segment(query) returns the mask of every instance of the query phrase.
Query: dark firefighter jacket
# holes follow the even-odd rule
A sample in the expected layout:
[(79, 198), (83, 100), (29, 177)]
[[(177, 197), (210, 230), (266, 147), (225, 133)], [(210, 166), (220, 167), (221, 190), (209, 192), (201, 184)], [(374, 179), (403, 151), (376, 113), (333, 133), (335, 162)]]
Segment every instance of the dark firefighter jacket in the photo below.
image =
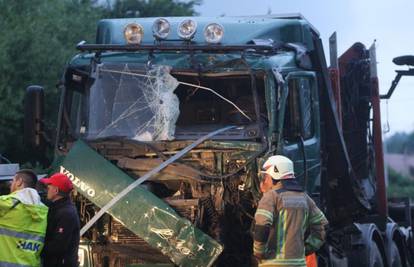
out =
[(44, 267), (73, 267), (78, 266), (78, 251), (80, 236), (80, 227), (78, 215), (74, 205), (69, 198), (64, 198), (49, 204), (48, 222), (45, 239), (45, 245), (42, 254)]
[[(295, 179), (279, 182), (269, 191), (265, 193), (259, 203), (255, 216), (256, 222), (254, 236), (254, 254), (263, 257), (263, 259), (258, 266), (275, 266), (279, 267), (284, 266), (290, 266), (306, 267), (305, 255), (318, 250), (325, 240), (325, 226), (328, 223), (324, 215), (319, 209), (314, 202), (306, 193), (302, 192)], [(305, 232), (309, 231), (309, 234), (305, 240)]]

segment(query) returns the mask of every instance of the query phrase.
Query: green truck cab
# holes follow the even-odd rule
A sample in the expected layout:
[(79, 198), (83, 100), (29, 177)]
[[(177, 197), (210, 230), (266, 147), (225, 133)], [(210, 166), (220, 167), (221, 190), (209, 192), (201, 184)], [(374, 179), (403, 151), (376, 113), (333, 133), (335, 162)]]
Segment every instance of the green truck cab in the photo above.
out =
[[(374, 162), (378, 154), (373, 141), (374, 122), (372, 116), (380, 110), (373, 110), (374, 100), (371, 79), (370, 53), (362, 44), (356, 43), (339, 61), (337, 84), (342, 85), (341, 99), (332, 86), (335, 77), (327, 66), (318, 31), (300, 15), (282, 16), (230, 17), (187, 17), (112, 19), (99, 21), (95, 44), (79, 43), (77, 47), (81, 52), (71, 59), (64, 72), (55, 147), (55, 169), (71, 174), (77, 190), (74, 199), (79, 207), (81, 221), (84, 225), (106, 202), (101, 200), (116, 197), (117, 175), (101, 179), (96, 175), (80, 174), (62, 167), (66, 157), (77, 158), (87, 169), (94, 152), (107, 162), (97, 164), (105, 170), (108, 163), (128, 177), (118, 184), (141, 177), (196, 140), (223, 127), (233, 126), (211, 137), (143, 183), (137, 196), (151, 194), (148, 201), (166, 212), (177, 214), (194, 227), (197, 236), (204, 240), (203, 233), (211, 239), (212, 254), (202, 256), (204, 263), (191, 263), (180, 258), (197, 258), (199, 254), (180, 249), (175, 252), (166, 252), (159, 243), (139, 235), (139, 227), (134, 229), (135, 219), (147, 215), (140, 211), (127, 216), (122, 212), (145, 203), (129, 196), (117, 210), (104, 216), (84, 234), (80, 254), (85, 266), (123, 266), (137, 264), (161, 264), (187, 266), (252, 266), (252, 230), (254, 212), (260, 196), (258, 172), (265, 159), (273, 154), (283, 154), (294, 160), (296, 177), (327, 215), (330, 225), (327, 245), (318, 253), (320, 266), (407, 266), (413, 258), (408, 249), (413, 236), (408, 227), (403, 229), (388, 217), (378, 192), (378, 168)], [(33, 108), (26, 116), (33, 128), (40, 127), (29, 137), (34, 146), (40, 146), (42, 87), (28, 87), (26, 100)], [(92, 153), (87, 158), (73, 152)], [(181, 247), (180, 241), (164, 245)], [(198, 244), (198, 251), (204, 250), (203, 245)], [(87, 146), (79, 148), (79, 140)], [(157, 235), (165, 237), (164, 232)]]

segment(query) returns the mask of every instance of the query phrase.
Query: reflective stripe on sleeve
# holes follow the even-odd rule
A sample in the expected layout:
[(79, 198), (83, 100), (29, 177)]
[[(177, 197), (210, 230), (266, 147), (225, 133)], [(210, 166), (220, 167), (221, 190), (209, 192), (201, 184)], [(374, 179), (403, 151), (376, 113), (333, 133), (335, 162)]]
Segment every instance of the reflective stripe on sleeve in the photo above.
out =
[(254, 254), (264, 254), (265, 250), (265, 243), (255, 241), (254, 244), (253, 248)]
[(323, 213), (318, 213), (320, 214), (317, 214), (311, 217), (309, 221), (310, 224), (315, 224), (320, 222), (325, 219), (325, 215), (324, 217)]
[(289, 266), (306, 267), (306, 263), (305, 259), (274, 259), (270, 260), (266, 260), (262, 261), (259, 265), (260, 267), (269, 266)]
[(308, 248), (309, 246), (311, 250), (315, 250), (319, 249), (322, 246), (323, 242), (323, 241), (315, 237), (306, 239), (306, 245)]
[(273, 213), (263, 209), (257, 209), (256, 212), (255, 216), (260, 215), (265, 217), (271, 221), (269, 222), (273, 222)]

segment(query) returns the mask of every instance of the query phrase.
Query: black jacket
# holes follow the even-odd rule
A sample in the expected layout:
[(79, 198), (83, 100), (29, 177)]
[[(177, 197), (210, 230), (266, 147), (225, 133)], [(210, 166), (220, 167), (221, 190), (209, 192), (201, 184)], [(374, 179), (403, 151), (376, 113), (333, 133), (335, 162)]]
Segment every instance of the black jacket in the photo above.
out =
[(49, 205), (48, 221), (45, 239), (45, 245), (42, 252), (43, 266), (46, 267), (73, 267), (78, 266), (78, 251), (80, 236), (80, 229), (79, 218), (75, 207), (69, 198), (64, 198), (54, 202)]

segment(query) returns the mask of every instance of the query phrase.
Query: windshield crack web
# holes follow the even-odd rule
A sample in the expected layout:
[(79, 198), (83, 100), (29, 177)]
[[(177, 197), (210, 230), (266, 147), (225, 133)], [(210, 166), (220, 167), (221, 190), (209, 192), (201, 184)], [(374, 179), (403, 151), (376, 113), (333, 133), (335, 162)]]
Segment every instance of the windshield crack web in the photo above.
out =
[(97, 74), (97, 78), (91, 89), (91, 96), (90, 133), (95, 134), (95, 137), (100, 138), (114, 136), (124, 136), (141, 141), (174, 140), (175, 125), (179, 115), (179, 102), (178, 97), (173, 93), (179, 83), (174, 77), (170, 75), (170, 67), (161, 65), (154, 66), (144, 75), (131, 75), (137, 71), (127, 64), (119, 65), (107, 65), (103, 64), (98, 67)]
[(97, 66), (94, 76), (95, 81), (90, 89), (89, 102), (90, 101), (88, 138), (126, 137), (140, 141), (151, 141), (174, 140), (176, 123), (180, 113), (179, 108), (179, 99), (174, 92), (179, 84), (211, 92), (219, 98), (231, 105), (250, 121), (253, 121), (244, 111), (233, 102), (210, 88), (203, 86), (179, 81), (170, 75), (171, 67), (164, 65), (154, 65), (143, 75), (142, 70), (147, 68), (134, 64), (118, 64), (104, 63)]

